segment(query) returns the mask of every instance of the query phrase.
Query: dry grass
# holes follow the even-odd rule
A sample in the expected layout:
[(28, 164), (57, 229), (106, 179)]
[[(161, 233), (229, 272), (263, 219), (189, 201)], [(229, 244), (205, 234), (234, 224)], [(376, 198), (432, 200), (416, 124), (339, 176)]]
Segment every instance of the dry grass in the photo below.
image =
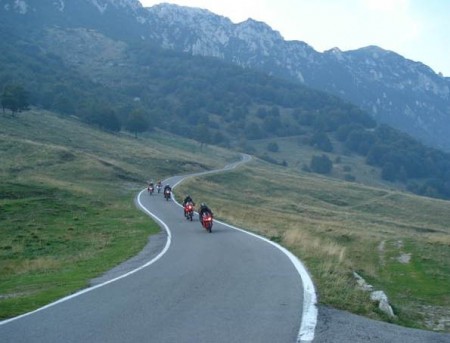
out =
[[(182, 184), (177, 191), (181, 194), (188, 192), (198, 201), (205, 201), (222, 220), (257, 233), (282, 244), (304, 261), (308, 267), (318, 288), (320, 302), (374, 318), (385, 319), (369, 300), (368, 295), (357, 289), (352, 272), (356, 271), (364, 276), (378, 289), (383, 289), (389, 296), (400, 315), (397, 323), (413, 326), (427, 327), (420, 313), (405, 313), (407, 309), (423, 303), (432, 304), (438, 302), (450, 311), (450, 299), (442, 292), (450, 283), (450, 254), (448, 247), (450, 236), (450, 202), (425, 198), (387, 189), (370, 187), (302, 173), (264, 163), (253, 162), (232, 173), (204, 177), (202, 182), (194, 179)], [(412, 256), (410, 265), (401, 265), (398, 261), (399, 255), (408, 253)], [(405, 286), (412, 287), (411, 296), (406, 299), (402, 298), (402, 290)], [(412, 278), (413, 274), (421, 276), (417, 280)], [(397, 246), (399, 241), (405, 242), (402, 247)], [(400, 268), (411, 268), (408, 272)]]

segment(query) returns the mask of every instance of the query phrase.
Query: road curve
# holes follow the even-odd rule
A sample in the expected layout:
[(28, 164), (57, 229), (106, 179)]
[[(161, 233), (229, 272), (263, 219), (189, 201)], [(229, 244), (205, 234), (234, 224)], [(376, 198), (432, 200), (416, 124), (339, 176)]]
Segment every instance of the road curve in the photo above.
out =
[[(309, 278), (306, 273), (300, 277), (302, 266), (298, 260), (282, 248), (269, 241), (216, 221), (211, 235), (202, 229), (197, 219), (192, 222), (184, 220), (181, 207), (172, 200), (166, 202), (160, 194), (150, 196), (143, 191), (136, 200), (144, 210), (155, 218), (164, 229), (164, 243), (153, 254), (152, 258), (132, 270), (123, 269), (123, 274), (102, 281), (94, 286), (23, 316), (0, 322), (0, 342), (7, 342), (163, 342), (307, 342), (313, 340), (315, 323), (315, 295), (313, 285), (307, 283), (304, 291), (302, 279)], [(173, 185), (178, 184), (184, 177), (178, 176), (166, 180)], [(234, 168), (236, 164), (227, 165), (226, 170)]]

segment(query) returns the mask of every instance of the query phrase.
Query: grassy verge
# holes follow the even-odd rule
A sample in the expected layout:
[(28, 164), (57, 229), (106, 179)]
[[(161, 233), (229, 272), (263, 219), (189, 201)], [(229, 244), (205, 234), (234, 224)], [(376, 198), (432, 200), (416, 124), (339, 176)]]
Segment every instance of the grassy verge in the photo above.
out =
[(133, 201), (137, 192), (145, 187), (148, 179), (163, 179), (169, 176), (219, 167), (237, 156), (222, 150), (206, 147), (201, 151), (194, 142), (155, 132), (139, 139), (120, 134), (109, 134), (93, 129), (74, 120), (69, 120), (41, 111), (21, 112), (17, 118), (0, 116), (0, 243), (0, 319), (8, 318), (37, 308), (86, 287), (90, 280), (138, 253), (148, 241), (148, 236), (160, 231), (159, 227), (140, 211), (136, 209)]
[(279, 243), (286, 247), (306, 263), (317, 286), (320, 303), (378, 319), (388, 320), (370, 300), (368, 294), (358, 290), (352, 272), (356, 271), (369, 281), (376, 289), (385, 291), (393, 304), (398, 318), (392, 321), (402, 325), (431, 329), (436, 327), (436, 321), (450, 317), (450, 300), (448, 296), (448, 286), (450, 282), (450, 215), (448, 202), (414, 196), (409, 194), (314, 176), (263, 163), (252, 162), (252, 164), (230, 173), (202, 177), (203, 182), (193, 179), (180, 186), (180, 193), (189, 192), (197, 202), (204, 201), (208, 203), (219, 218), (236, 225), (247, 228)]
[[(131, 193), (115, 198), (113, 202), (103, 193), (99, 193), (95, 198), (85, 195), (43, 185), (5, 183), (1, 184), (1, 194), (9, 194), (8, 198), (2, 198), (0, 204), (1, 211), (0, 218), (2, 225), (0, 249), (0, 318), (6, 318), (12, 315), (28, 311), (87, 286), (89, 280), (127, 259), (143, 248), (148, 236), (159, 231), (159, 227), (144, 215), (136, 212), (133, 206)], [(118, 194), (108, 194), (113, 197)]]

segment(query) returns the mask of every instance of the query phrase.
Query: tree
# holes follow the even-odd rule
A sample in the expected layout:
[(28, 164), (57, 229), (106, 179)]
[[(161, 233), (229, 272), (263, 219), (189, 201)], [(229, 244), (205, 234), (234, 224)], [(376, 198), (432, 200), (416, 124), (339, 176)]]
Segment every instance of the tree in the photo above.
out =
[(388, 162), (382, 166), (382, 171), (381, 175), (382, 179), (393, 182), (397, 179), (397, 170), (398, 168), (392, 162)]
[(95, 102), (90, 102), (84, 110), (83, 116), (83, 120), (91, 125), (95, 125), (101, 129), (114, 132), (119, 132), (121, 128), (121, 124), (115, 111), (107, 104)]
[(247, 138), (248, 139), (256, 139), (263, 138), (264, 135), (263, 134), (258, 124), (253, 122), (250, 122), (245, 128), (245, 135)]
[(205, 123), (201, 123), (196, 126), (193, 133), (194, 133), (194, 139), (201, 143), (201, 146), (210, 142), (211, 140), (211, 133), (208, 127)]
[(323, 156), (313, 156), (310, 163), (310, 167), (311, 171), (321, 174), (327, 174), (331, 172), (332, 168), (332, 161), (325, 155), (321, 155)]
[(267, 150), (271, 152), (277, 152), (279, 151), (279, 147), (277, 143), (275, 142), (269, 142), (267, 146)]
[(17, 112), (28, 108), (28, 95), (24, 88), (19, 85), (12, 84), (5, 86), (1, 98), (1, 102), (4, 113), (6, 109), (10, 109), (13, 115)]
[(333, 147), (331, 142), (326, 133), (322, 132), (316, 132), (311, 138), (310, 145), (319, 149), (326, 152), (330, 152), (333, 151)]
[(147, 131), (149, 128), (149, 123), (145, 117), (142, 111), (138, 110), (134, 110), (136, 111), (131, 112), (129, 116), (125, 126), (126, 130), (135, 134), (135, 138), (137, 138), (137, 134), (140, 133)]
[(350, 150), (366, 157), (369, 151), (374, 145), (376, 141), (375, 135), (371, 132), (364, 130), (354, 130), (350, 132), (345, 141), (345, 146)]

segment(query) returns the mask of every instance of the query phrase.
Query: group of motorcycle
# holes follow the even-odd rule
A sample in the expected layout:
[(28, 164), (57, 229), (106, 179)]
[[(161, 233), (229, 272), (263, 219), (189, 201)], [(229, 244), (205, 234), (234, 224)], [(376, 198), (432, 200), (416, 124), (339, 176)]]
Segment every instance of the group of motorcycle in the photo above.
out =
[[(210, 211), (203, 202), (199, 212), (199, 219), (201, 224), (204, 229), (210, 233), (212, 232), (213, 220), (213, 215), (211, 211)], [(184, 215), (187, 220), (193, 221), (195, 208), (195, 205), (193, 201), (184, 201)], [(171, 186), (166, 185), (163, 192), (164, 198), (168, 201), (171, 197)], [(153, 183), (150, 183), (147, 188), (149, 195), (153, 194), (155, 190)], [(159, 194), (163, 186), (158, 182), (156, 186), (157, 192)], [(204, 207), (206, 207), (208, 211), (203, 211)]]
[[(212, 212), (208, 209), (208, 211), (204, 211), (202, 210), (203, 206), (207, 206), (203, 204), (202, 205), (199, 211), (199, 219), (201, 224), (204, 229), (210, 233), (212, 232), (213, 220), (213, 216)], [(188, 201), (184, 203), (184, 215), (187, 220), (193, 221), (194, 211), (194, 204), (192, 201)]]
[[(155, 190), (155, 186), (152, 184), (154, 183), (150, 183), (147, 188), (149, 195), (152, 195), (153, 194)], [(156, 186), (157, 191), (158, 195), (161, 191), (162, 187), (161, 183), (158, 182)]]

